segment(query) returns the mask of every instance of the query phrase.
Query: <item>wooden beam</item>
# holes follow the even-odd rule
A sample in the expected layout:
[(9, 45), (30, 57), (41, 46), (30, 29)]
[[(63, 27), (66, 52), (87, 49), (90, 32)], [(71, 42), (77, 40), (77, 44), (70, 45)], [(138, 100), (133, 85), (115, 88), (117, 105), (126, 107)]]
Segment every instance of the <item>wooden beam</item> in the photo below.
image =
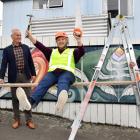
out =
[[(96, 84), (97, 86), (104, 85), (123, 85), (136, 84), (136, 81), (103, 81), (101, 82), (97, 82)], [(0, 84), (0, 87), (35, 87), (39, 84), (37, 83), (3, 83), (5, 84)], [(77, 87), (86, 86), (87, 86), (91, 83), (89, 82), (76, 82), (72, 85)]]

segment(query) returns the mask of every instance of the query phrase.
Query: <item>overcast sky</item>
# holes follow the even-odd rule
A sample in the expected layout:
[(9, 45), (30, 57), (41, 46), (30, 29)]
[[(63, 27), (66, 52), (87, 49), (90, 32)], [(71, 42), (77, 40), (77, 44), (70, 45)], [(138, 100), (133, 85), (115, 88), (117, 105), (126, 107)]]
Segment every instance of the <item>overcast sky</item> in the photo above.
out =
[(2, 11), (3, 5), (2, 7), (2, 2), (0, 0), (0, 21), (2, 18)]

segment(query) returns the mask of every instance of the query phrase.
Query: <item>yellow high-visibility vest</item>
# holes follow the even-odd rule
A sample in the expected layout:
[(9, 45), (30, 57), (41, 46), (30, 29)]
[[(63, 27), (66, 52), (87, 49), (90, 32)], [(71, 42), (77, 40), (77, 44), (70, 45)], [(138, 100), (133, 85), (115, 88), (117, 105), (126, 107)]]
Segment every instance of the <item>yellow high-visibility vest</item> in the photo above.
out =
[(47, 71), (53, 71), (57, 68), (58, 68), (70, 71), (70, 72), (74, 73), (75, 69), (75, 64), (73, 52), (74, 52), (74, 49), (70, 49), (68, 48), (66, 49), (60, 54), (58, 50), (59, 49), (53, 49), (50, 59), (49, 66), (49, 70)]

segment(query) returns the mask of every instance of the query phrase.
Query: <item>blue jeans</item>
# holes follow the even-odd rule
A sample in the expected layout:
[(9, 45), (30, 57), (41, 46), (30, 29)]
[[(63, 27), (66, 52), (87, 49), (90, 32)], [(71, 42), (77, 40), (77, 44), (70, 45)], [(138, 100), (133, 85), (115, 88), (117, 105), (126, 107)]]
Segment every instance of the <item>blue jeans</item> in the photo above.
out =
[(57, 97), (61, 91), (64, 90), (68, 91), (70, 87), (70, 85), (74, 83), (75, 79), (75, 78), (74, 74), (68, 71), (62, 71), (61, 73), (49, 72), (47, 74), (39, 84), (36, 88), (32, 95), (31, 96), (31, 103), (32, 105), (35, 104), (37, 105), (47, 92), (50, 87), (56, 84), (57, 84)]

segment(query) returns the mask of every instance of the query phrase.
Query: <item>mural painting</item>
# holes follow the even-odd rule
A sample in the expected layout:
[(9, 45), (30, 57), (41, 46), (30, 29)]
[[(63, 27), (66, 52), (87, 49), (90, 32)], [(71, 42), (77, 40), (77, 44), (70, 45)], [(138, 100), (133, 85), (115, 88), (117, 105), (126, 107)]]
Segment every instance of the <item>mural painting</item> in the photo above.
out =
[[(110, 48), (102, 68), (101, 72), (99, 76), (98, 81), (104, 82), (111, 81), (130, 81), (131, 79), (129, 72), (129, 68), (126, 60), (125, 53), (122, 46), (114, 45), (115, 46), (110, 46)], [(135, 104), (134, 85), (131, 84), (127, 85), (126, 84), (122, 85), (113, 85), (109, 84), (111, 85), (97, 85), (94, 90), (90, 100), (90, 102), (103, 103), (120, 103), (131, 104)], [(91, 79), (95, 69), (95, 67), (97, 64), (103, 48), (103, 46), (87, 46), (85, 47), (86, 53), (84, 56), (76, 66), (75, 73), (76, 78), (76, 82), (90, 82)], [(48, 63), (43, 54), (37, 49), (34, 49), (30, 51), (32, 51), (32, 55), (34, 62), (37, 74), (37, 76), (35, 82), (39, 82), (47, 72), (49, 64)], [(77, 87), (72, 85), (69, 91), (69, 102), (81, 102), (81, 101), (86, 93), (88, 88), (87, 86), (83, 86)], [(51, 88), (49, 90), (46, 94), (43, 100), (53, 101), (57, 100), (56, 99), (57, 84)], [(11, 97), (10, 89), (5, 89), (1, 88), (0, 92), (1, 96), (1, 98), (8, 99)], [(135, 55), (136, 53), (136, 58), (139, 56), (140, 52), (140, 46), (138, 45), (134, 45)], [(0, 52), (0, 57), (2, 54), (2, 49)], [(6, 78), (5, 76), (5, 80), (6, 82)]]

